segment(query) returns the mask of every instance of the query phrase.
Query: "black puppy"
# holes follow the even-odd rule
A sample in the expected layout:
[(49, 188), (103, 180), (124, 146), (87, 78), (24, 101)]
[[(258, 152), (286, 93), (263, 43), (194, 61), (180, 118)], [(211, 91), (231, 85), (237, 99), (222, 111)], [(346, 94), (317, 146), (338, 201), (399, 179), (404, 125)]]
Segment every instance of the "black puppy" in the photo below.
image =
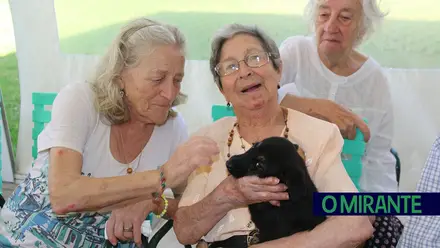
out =
[(318, 191), (309, 175), (304, 161), (297, 151), (298, 147), (285, 138), (277, 137), (271, 137), (255, 144), (244, 154), (232, 156), (226, 163), (228, 171), (236, 178), (247, 176), (255, 175), (261, 178), (270, 177), (275, 177), (288, 187), (289, 200), (281, 201), (279, 207), (275, 206), (268, 202), (253, 204), (248, 206), (252, 220), (255, 224), (258, 230), (258, 242), (260, 243), (285, 237), (301, 231), (311, 230), (327, 218), (324, 216), (315, 216), (313, 213), (313, 193)]

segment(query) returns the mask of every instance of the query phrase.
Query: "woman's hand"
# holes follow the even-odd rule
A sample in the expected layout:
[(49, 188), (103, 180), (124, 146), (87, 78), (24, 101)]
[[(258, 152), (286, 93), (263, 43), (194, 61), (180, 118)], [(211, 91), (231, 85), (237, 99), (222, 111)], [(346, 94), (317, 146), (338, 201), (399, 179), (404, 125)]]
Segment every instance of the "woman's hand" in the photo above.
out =
[(212, 165), (214, 157), (219, 154), (219, 149), (216, 143), (211, 139), (207, 137), (201, 137), (197, 136), (191, 138), (191, 139), (177, 148), (177, 149), (170, 159), (163, 167), (164, 173), (166, 178), (167, 186), (171, 188), (176, 188), (184, 184), (191, 173), (200, 166), (208, 166)]
[(155, 210), (155, 206), (151, 200), (146, 200), (141, 202), (117, 209), (112, 211), (111, 215), (109, 219), (106, 224), (106, 230), (108, 239), (113, 245), (117, 245), (119, 239), (121, 241), (134, 240), (135, 244), (141, 245), (141, 226), (143, 222), (151, 211)]
[(368, 142), (370, 138), (370, 131), (363, 119), (351, 111), (336, 103), (330, 100), (324, 99), (307, 98), (295, 96), (295, 95), (288, 94), (282, 99), (281, 105), (301, 112), (314, 117), (337, 125), (340, 130), (343, 137), (349, 139), (354, 139), (356, 135), (356, 128), (359, 128), (362, 133), (363, 133), (365, 142)]
[(359, 128), (362, 133), (363, 133), (365, 142), (367, 142), (370, 138), (370, 131), (367, 125), (362, 118), (357, 115), (351, 111), (336, 103), (330, 100), (324, 99), (313, 99), (314, 103), (312, 105), (312, 113), (309, 114), (312, 116), (336, 124), (340, 130), (343, 137), (352, 140), (356, 137), (356, 128)]
[(287, 186), (279, 183), (279, 179), (271, 177), (267, 178), (260, 178), (256, 176), (250, 176), (244, 177), (237, 179), (229, 175), (221, 184), (220, 188), (223, 189), (223, 192), (228, 199), (231, 204), (235, 207), (243, 207), (247, 206), (251, 204), (263, 202), (269, 202), (275, 206), (279, 206), (279, 201), (284, 200), (288, 200), (290, 195), (286, 192)]

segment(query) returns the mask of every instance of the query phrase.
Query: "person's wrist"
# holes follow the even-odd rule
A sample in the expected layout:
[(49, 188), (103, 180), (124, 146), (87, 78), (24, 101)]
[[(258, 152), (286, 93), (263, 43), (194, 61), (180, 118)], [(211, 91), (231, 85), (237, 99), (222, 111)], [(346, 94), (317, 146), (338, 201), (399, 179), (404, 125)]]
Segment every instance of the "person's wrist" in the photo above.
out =
[(318, 99), (304, 98), (302, 101), (305, 103), (303, 104), (306, 110), (306, 114), (311, 115), (317, 115), (321, 116), (323, 114), (322, 112), (324, 108), (323, 107), (323, 103), (328, 100), (326, 99)]
[(156, 201), (154, 201), (153, 206), (152, 212), (156, 215), (159, 215), (162, 211), (164, 207), (164, 206), (163, 202), (161, 198), (160, 198)]
[(154, 204), (155, 206), (156, 204), (156, 208), (153, 212), (157, 218), (162, 218), (167, 214), (168, 210), (169, 202), (167, 198), (163, 195), (158, 199), (157, 200), (153, 200)]
[(155, 171), (158, 175), (159, 177), (156, 186), (157, 188), (154, 190), (152, 194), (153, 200), (156, 200), (161, 197), (167, 187), (169, 187), (168, 182), (168, 180), (166, 172), (164, 171), (165, 167), (165, 164), (164, 164)]
[(239, 197), (237, 191), (230, 181), (233, 178), (229, 178), (224, 181), (223, 182), (220, 187), (217, 187), (214, 191), (214, 199), (216, 200), (216, 204), (221, 204), (228, 208), (229, 209), (234, 209), (242, 205), (241, 201), (239, 201)]

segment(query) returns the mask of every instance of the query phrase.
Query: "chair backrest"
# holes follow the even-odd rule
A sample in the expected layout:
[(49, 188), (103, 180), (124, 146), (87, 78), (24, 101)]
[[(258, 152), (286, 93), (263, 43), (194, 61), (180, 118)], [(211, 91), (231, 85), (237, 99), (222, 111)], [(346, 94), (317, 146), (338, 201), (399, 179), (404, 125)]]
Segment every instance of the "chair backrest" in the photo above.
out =
[[(362, 157), (364, 156), (366, 143), (364, 142), (364, 138), (362, 133), (358, 129), (354, 140), (344, 139), (344, 144), (341, 156), (342, 161), (347, 172), (350, 177), (359, 191), (361, 186), (359, 185), (360, 179), (362, 172)], [(221, 105), (213, 105), (211, 111), (211, 117), (214, 122), (224, 117), (235, 116), (235, 114), (232, 107)]]
[(356, 131), (356, 136), (354, 140), (344, 139), (344, 143), (341, 155), (341, 159), (348, 174), (359, 191), (360, 191), (360, 180), (362, 173), (362, 159), (365, 153), (366, 145), (363, 134), (358, 128)]
[(37, 141), (39, 135), (44, 128), (46, 124), (50, 122), (51, 118), (51, 111), (45, 109), (46, 106), (51, 106), (53, 103), (58, 93), (34, 92), (32, 95), (32, 103), (34, 107), (32, 114), (33, 125), (34, 125), (32, 132), (33, 145), (32, 150), (32, 155), (35, 160), (38, 153)]

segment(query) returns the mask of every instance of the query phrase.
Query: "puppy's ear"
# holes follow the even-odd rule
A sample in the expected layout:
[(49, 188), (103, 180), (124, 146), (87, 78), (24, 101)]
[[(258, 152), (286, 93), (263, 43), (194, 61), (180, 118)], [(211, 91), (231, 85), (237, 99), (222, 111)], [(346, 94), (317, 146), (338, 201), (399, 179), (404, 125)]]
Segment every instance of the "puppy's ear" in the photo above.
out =
[(289, 195), (289, 200), (295, 202), (301, 201), (302, 199), (306, 194), (304, 191), (306, 190), (305, 187), (301, 187), (299, 188), (298, 188), (291, 190), (288, 191)]
[(308, 194), (307, 189), (310, 185), (307, 183), (308, 173), (304, 160), (304, 153), (300, 147), (297, 151), (301, 158), (295, 156), (297, 160), (293, 164), (292, 169), (287, 172), (290, 175), (286, 175), (287, 180), (286, 183), (288, 187), (289, 199), (293, 201), (298, 201)]
[(307, 190), (308, 184), (306, 184), (305, 177), (304, 175), (301, 175), (299, 179), (298, 177), (296, 178), (300, 180), (298, 180), (287, 182), (289, 198), (289, 200), (294, 201), (294, 202), (299, 201), (308, 194)]

